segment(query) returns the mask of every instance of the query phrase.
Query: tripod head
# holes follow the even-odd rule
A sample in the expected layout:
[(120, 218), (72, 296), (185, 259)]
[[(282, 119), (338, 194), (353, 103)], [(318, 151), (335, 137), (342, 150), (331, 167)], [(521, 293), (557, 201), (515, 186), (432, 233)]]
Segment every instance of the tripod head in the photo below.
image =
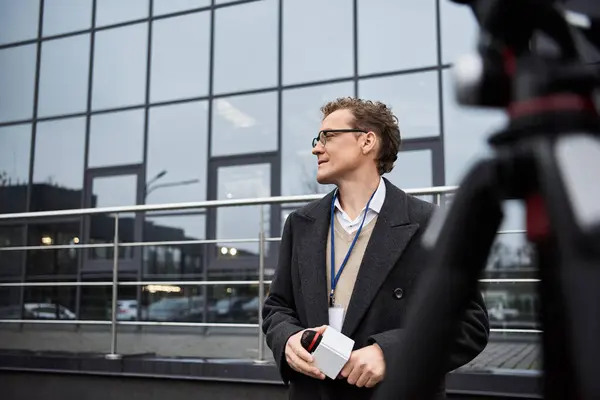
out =
[[(589, 99), (600, 85), (600, 66), (586, 65), (581, 48), (582, 40), (587, 40), (600, 51), (600, 19), (566, 10), (557, 1), (543, 0), (451, 0), (456, 3), (467, 4), (471, 7), (480, 26), (476, 53), (465, 56), (457, 61), (453, 69), (455, 89), (459, 104), (507, 109), (509, 114), (518, 113), (516, 104), (535, 98), (561, 93), (570, 93)], [(542, 37), (552, 42), (554, 51), (542, 51), (536, 43)]]

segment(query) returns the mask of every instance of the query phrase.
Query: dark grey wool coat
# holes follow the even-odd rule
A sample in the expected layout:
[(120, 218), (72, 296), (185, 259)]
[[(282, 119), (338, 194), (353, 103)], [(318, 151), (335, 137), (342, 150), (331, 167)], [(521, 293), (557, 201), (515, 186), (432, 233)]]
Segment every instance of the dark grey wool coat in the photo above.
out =
[[(328, 298), (326, 276), (326, 243), (330, 219), (331, 192), (322, 199), (314, 201), (292, 213), (285, 222), (277, 269), (263, 308), (263, 330), (284, 382), (289, 385), (289, 398), (295, 400), (370, 399), (375, 389), (358, 388), (349, 384), (343, 379), (321, 381), (296, 372), (286, 363), (285, 346), (289, 337), (301, 330), (328, 324)], [(407, 194), (385, 179), (386, 197), (363, 258), (341, 332), (355, 341), (355, 350), (377, 342), (387, 359), (401, 341), (407, 311), (416, 290), (416, 280), (426, 266), (424, 260), (425, 250), (421, 245), (421, 236), (436, 206)], [(458, 368), (475, 358), (487, 345), (489, 332), (488, 316), (483, 300), (478, 293), (465, 316), (448, 371)], [(442, 382), (439, 397), (444, 398), (444, 386)], [(388, 375), (384, 379), (394, 379)]]

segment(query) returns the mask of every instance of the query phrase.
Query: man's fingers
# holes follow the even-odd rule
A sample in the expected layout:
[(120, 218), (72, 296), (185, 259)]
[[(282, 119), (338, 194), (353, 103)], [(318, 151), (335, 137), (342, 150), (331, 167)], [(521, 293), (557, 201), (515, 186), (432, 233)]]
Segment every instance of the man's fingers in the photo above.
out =
[(362, 375), (363, 369), (360, 365), (355, 365), (347, 380), (349, 384), (354, 385), (356, 384), (360, 376)]
[(311, 354), (305, 349), (300, 345), (300, 346), (293, 344), (291, 346), (293, 352), (301, 359), (307, 363), (311, 363), (313, 362), (313, 358)]
[(311, 365), (300, 358), (294, 351), (290, 349), (289, 353), (286, 354), (286, 358), (288, 359), (288, 363), (292, 368), (298, 372), (320, 379), (324, 379), (324, 374), (317, 368)]
[(367, 370), (363, 370), (362, 374), (361, 374), (356, 383), (357, 388), (358, 387), (362, 387), (365, 386), (372, 376), (372, 374)]
[(325, 331), (327, 329), (327, 325), (322, 325), (322, 326), (312, 329), (318, 332), (318, 333), (322, 335)]
[(367, 388), (371, 388), (378, 384), (379, 383), (379, 379), (376, 378), (372, 376), (372, 378), (371, 376), (365, 386)]

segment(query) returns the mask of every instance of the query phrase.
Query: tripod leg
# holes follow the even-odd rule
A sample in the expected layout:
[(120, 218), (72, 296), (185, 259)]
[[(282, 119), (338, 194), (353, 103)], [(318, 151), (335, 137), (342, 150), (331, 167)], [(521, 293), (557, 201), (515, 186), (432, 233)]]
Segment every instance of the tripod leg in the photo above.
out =
[[(598, 363), (600, 359), (600, 251), (597, 247), (600, 243), (598, 228), (600, 224), (600, 201), (592, 192), (597, 191), (598, 182), (582, 180), (583, 176), (590, 175), (596, 177), (600, 167), (600, 141), (596, 135), (571, 135), (552, 142), (542, 139), (533, 148), (539, 191), (547, 229), (538, 229), (538, 234), (530, 238), (537, 246), (541, 278), (542, 312), (542, 321), (544, 333), (544, 393), (546, 399), (600, 399), (600, 379)], [(528, 213), (535, 211), (528, 202)]]
[[(481, 161), (472, 168), (458, 190), (438, 236), (432, 239), (429, 230), (425, 235), (433, 248), (426, 269), (417, 288), (415, 302), (408, 315), (402, 343), (396, 356), (389, 361), (386, 377), (377, 390), (374, 398), (384, 400), (398, 398), (414, 400), (426, 400), (432, 398), (447, 373), (447, 367), (453, 344), (468, 304), (478, 289), (478, 279), (485, 266), (492, 245), (503, 216), (497, 190), (499, 186), (498, 171), (499, 160)], [(436, 220), (430, 223), (431, 229), (436, 229)]]

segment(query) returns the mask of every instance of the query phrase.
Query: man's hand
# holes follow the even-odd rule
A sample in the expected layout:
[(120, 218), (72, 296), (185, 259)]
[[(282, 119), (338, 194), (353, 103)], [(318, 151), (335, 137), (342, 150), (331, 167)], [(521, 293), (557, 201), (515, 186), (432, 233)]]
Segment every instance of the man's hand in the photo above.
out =
[(342, 377), (347, 378), (347, 382), (358, 387), (365, 387), (370, 388), (374, 386), (384, 378), (386, 367), (383, 352), (378, 344), (374, 344), (352, 352), (350, 358), (340, 373)]
[[(301, 338), (304, 331), (300, 331), (289, 338), (286, 344), (285, 351), (286, 360), (290, 367), (296, 371), (314, 378), (324, 380), (325, 376), (320, 370), (313, 365), (313, 357), (307, 350), (302, 347), (301, 342)], [(323, 334), (327, 326), (324, 325), (319, 327), (310, 329)]]

